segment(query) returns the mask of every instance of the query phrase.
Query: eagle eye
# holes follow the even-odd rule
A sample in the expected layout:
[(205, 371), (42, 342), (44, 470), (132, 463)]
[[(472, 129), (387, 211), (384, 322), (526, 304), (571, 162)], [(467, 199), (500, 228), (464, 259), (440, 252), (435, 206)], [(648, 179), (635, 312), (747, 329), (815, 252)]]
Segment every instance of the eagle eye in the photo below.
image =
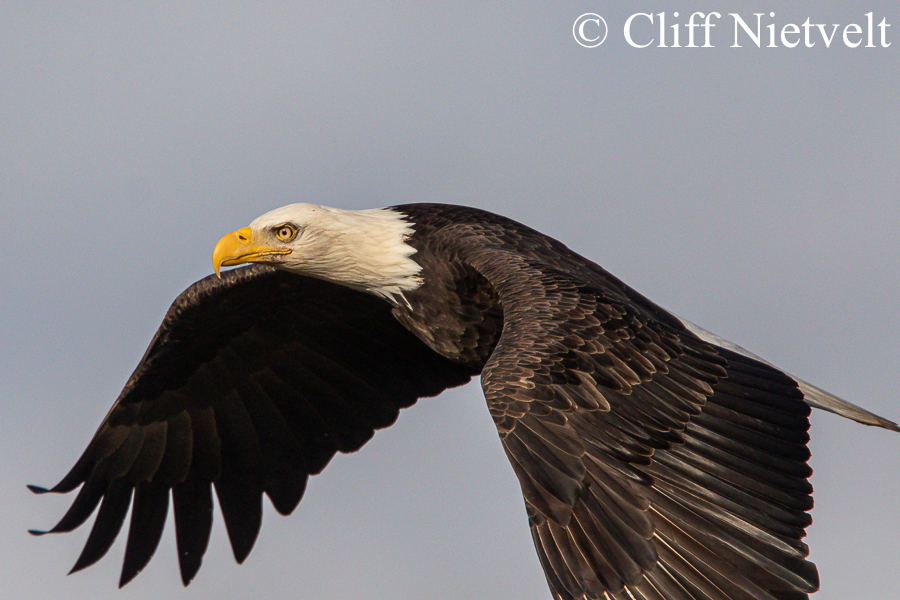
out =
[(298, 230), (296, 227), (290, 224), (283, 224), (275, 227), (275, 235), (280, 241), (285, 242), (290, 242), (296, 237)]

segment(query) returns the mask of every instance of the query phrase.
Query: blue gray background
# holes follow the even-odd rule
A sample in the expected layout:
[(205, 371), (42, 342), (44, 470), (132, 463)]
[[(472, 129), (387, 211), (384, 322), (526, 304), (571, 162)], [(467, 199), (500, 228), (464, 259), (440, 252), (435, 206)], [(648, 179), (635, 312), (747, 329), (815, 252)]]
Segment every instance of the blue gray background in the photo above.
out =
[[(529, 535), (517, 482), (504, 457), (477, 383), (419, 404), (355, 455), (337, 457), (323, 475), (313, 478), (296, 514), (282, 519), (268, 506), (258, 545), (243, 566), (234, 565), (220, 517), (196, 582), (183, 591), (177, 572), (171, 521), (153, 562), (130, 586), (115, 590), (125, 539), (96, 567), (66, 578), (89, 532), (33, 539), (25, 529), (53, 526), (73, 498), (32, 497), (24, 484), (54, 484), (77, 458), (138, 360), (171, 300), (187, 285), (211, 272), (209, 253), (219, 237), (277, 206), (302, 200), (352, 209), (422, 201), (469, 204), (511, 216), (568, 243), (665, 307), (756, 352), (800, 377), (894, 419), (900, 418), (896, 378), (900, 358), (898, 208), (900, 10), (894, 2), (753, 3), (749, 2), (520, 2), (5, 2), (0, 5), (0, 182), (4, 283), (0, 301), (0, 598), (161, 598), (550, 598)], [(816, 507), (808, 539), (823, 582), (818, 599), (885, 597), (896, 594), (900, 436), (816, 412), (811, 422)], [(729, 48), (728, 31), (715, 30), (715, 49), (630, 48), (620, 29), (629, 14), (664, 10), (738, 12), (775, 11), (775, 23), (864, 23), (869, 10), (890, 23), (888, 48), (768, 48)], [(571, 24), (584, 12), (600, 12), (611, 26), (608, 42), (592, 51), (575, 44)]]

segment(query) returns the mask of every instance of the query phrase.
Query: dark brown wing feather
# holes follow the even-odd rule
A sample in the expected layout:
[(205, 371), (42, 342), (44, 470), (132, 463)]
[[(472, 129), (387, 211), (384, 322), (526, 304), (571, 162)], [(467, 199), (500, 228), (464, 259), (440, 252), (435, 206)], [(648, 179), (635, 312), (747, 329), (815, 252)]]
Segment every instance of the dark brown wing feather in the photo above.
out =
[(485, 395), (508, 456), (521, 483), (536, 549), (556, 599), (628, 599), (797, 600), (818, 588), (818, 574), (802, 541), (812, 505), (807, 451), (809, 410), (795, 381), (771, 367), (701, 341), (676, 320), (594, 266), (559, 246), (548, 250), (534, 243), (531, 253), (487, 243), (469, 259), (497, 290), (504, 309), (504, 330), (481, 378)]
[(197, 574), (212, 526), (212, 487), (217, 495), (235, 558), (240, 562), (249, 554), (260, 526), (264, 492), (282, 515), (292, 512), (303, 494), (308, 476), (320, 472), (336, 452), (356, 451), (379, 429), (393, 424), (401, 408), (469, 380), (473, 373), (438, 356), (396, 322), (387, 303), (368, 295), (321, 281), (255, 266), (238, 269), (195, 283), (174, 302), (139, 366), (76, 465), (55, 488), (35, 491), (68, 492), (81, 487), (71, 507), (51, 532), (67, 532), (81, 525), (100, 504), (91, 533), (73, 571), (93, 564), (106, 553), (122, 526), (129, 505), (133, 506), (120, 585), (129, 582), (151, 559), (162, 533), (171, 494), (180, 569), (185, 585)]

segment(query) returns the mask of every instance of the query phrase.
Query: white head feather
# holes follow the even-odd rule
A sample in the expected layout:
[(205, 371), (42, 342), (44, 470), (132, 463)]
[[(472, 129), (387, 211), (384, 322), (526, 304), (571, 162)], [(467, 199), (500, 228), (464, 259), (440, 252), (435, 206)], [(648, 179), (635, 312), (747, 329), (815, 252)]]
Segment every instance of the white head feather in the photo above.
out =
[(301, 274), (326, 280), (392, 300), (403, 297), (403, 291), (415, 289), (421, 285), (420, 265), (409, 257), (417, 251), (405, 241), (413, 232), (412, 224), (403, 219), (403, 215), (392, 209), (345, 210), (311, 204), (292, 204), (271, 211), (255, 219), (250, 225), (254, 237), (266, 235), (266, 231), (283, 224), (290, 224), (299, 229), (296, 237), (289, 242), (279, 244), (291, 249), (292, 253), (281, 256), (274, 264), (280, 268)]

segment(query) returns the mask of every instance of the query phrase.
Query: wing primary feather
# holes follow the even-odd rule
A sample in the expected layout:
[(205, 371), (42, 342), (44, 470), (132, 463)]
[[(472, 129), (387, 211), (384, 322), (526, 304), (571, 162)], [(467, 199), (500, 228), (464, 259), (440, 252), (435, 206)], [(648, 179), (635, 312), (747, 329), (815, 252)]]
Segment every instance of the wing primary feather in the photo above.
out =
[[(787, 444), (792, 444), (805, 447), (809, 442), (809, 418), (789, 416), (782, 413), (775, 413), (759, 406), (740, 401), (725, 394), (717, 393), (709, 401), (703, 409), (703, 414), (712, 416), (722, 421), (746, 428), (752, 433), (761, 433)], [(704, 418), (701, 414), (700, 421)]]
[[(600, 582), (595, 565), (590, 565), (584, 551), (577, 543), (573, 535), (573, 527), (559, 527), (552, 523), (548, 523), (551, 533), (563, 557), (570, 572), (583, 593), (598, 595), (605, 592), (605, 583)], [(617, 589), (621, 586), (620, 582), (615, 582)]]
[(714, 580), (709, 577), (708, 570), (704, 564), (691, 554), (685, 555), (684, 549), (677, 543), (673, 543), (671, 539), (658, 532), (654, 537), (659, 540), (658, 549), (661, 562), (670, 567), (670, 572), (684, 588), (690, 591), (691, 597), (697, 600), (776, 600), (768, 594), (761, 595), (757, 598), (751, 598), (744, 594), (737, 596), (731, 596), (727, 591), (720, 588)]
[(690, 510), (726, 530), (749, 546), (764, 551), (776, 551), (782, 553), (788, 558), (805, 559), (809, 552), (807, 545), (798, 539), (783, 534), (771, 527), (770, 520), (759, 513), (750, 513), (739, 515), (731, 511), (727, 505), (723, 506), (701, 497), (688, 493), (665, 480), (659, 479), (654, 494), (660, 494), (688, 505)]
[(742, 385), (737, 381), (728, 378), (719, 381), (716, 385), (716, 391), (744, 401), (750, 401), (770, 411), (805, 418), (809, 416), (811, 409), (809, 405), (802, 401), (802, 393), (796, 390), (799, 396), (798, 401), (790, 402), (785, 401), (785, 396), (780, 394), (761, 394), (752, 387)]
[(193, 479), (181, 483), (172, 488), (172, 496), (176, 533), (176, 544), (178, 552), (179, 566), (183, 584), (187, 586), (194, 577), (199, 569), (208, 544), (213, 518), (213, 507), (211, 485), (209, 481)]
[(758, 512), (771, 519), (770, 524), (771, 529), (783, 529), (785, 535), (802, 537), (802, 531), (811, 524), (811, 516), (803, 510), (794, 510), (762, 498), (746, 490), (740, 489), (718, 478), (710, 476), (701, 470), (666, 453), (659, 453), (656, 457), (656, 464), (647, 470), (657, 479), (664, 479), (695, 494), (708, 499), (717, 504), (725, 506), (738, 514), (753, 515)]
[(801, 489), (793, 490), (786, 490), (780, 486), (768, 483), (757, 478), (746, 475), (727, 464), (710, 459), (692, 449), (685, 446), (676, 446), (671, 449), (670, 456), (688, 465), (702, 473), (701, 478), (707, 482), (717, 479), (727, 482), (723, 485), (732, 486), (746, 490), (755, 496), (771, 501), (792, 510), (807, 511), (813, 508), (812, 498), (808, 495), (811, 491), (811, 485), (804, 479), (795, 485)]
[(789, 442), (794, 441), (805, 444), (809, 441), (808, 431), (809, 427), (808, 411), (804, 414), (790, 414), (769, 406), (762, 405), (746, 399), (739, 398), (725, 392), (717, 384), (714, 396), (710, 400), (704, 410), (713, 414), (717, 406), (726, 409), (732, 413), (744, 417), (743, 424)]
[(576, 598), (569, 593), (560, 576), (556, 571), (555, 564), (549, 557), (543, 545), (541, 531), (538, 527), (533, 525), (532, 528), (532, 535), (535, 548), (549, 587), (554, 593), (556, 600), (573, 600)]
[(240, 482), (230, 479), (223, 478), (215, 482), (216, 493), (236, 562), (240, 564), (244, 561), (251, 551), (259, 532), (262, 519), (262, 486), (257, 482)]
[(234, 391), (221, 399), (215, 411), (217, 429), (222, 440), (222, 476), (213, 481), (229, 538), (236, 561), (240, 564), (247, 557), (259, 532), (262, 516), (263, 468), (259, 440), (242, 398), (238, 391)]
[(672, 576), (667, 567), (664, 563), (660, 562), (656, 567), (645, 574), (648, 583), (653, 589), (655, 594), (654, 598), (659, 598), (663, 600), (699, 600), (693, 595), (683, 586), (679, 580)]
[(106, 491), (95, 521), (82, 552), (69, 574), (71, 574), (93, 564), (105, 555), (120, 531), (132, 497), (133, 487), (122, 478), (114, 480)]
[(802, 549), (760, 530), (748, 531), (748, 527), (734, 527), (728, 532), (715, 524), (726, 521), (715, 511), (705, 511), (693, 504), (693, 500), (686, 501), (661, 489), (656, 497), (659, 507), (666, 506), (669, 514), (675, 517), (683, 530), (693, 531), (694, 537), (703, 537), (705, 545), (739, 572), (752, 577), (753, 581), (771, 591), (784, 591), (810, 593), (817, 590), (819, 586), (818, 572), (814, 564), (806, 560), (807, 548), (801, 543)]
[[(55, 493), (66, 493), (72, 491), (82, 483), (86, 481), (98, 463), (102, 461), (110, 454), (116, 451), (128, 436), (129, 432), (128, 428), (120, 427), (110, 427), (104, 424), (100, 426), (97, 433), (76, 463), (61, 481), (47, 491)], [(32, 491), (36, 491), (32, 486)]]
[(746, 365), (744, 369), (738, 368), (730, 369), (726, 380), (736, 385), (761, 391), (768, 395), (802, 401), (803, 395), (794, 380), (784, 377), (780, 373), (755, 367), (752, 372)]
[(613, 591), (622, 589), (624, 582), (624, 578), (616, 572), (602, 552), (598, 550), (596, 546), (590, 537), (590, 533), (581, 526), (584, 515), (579, 515), (577, 508), (573, 520), (567, 529), (574, 544), (585, 558), (585, 569), (591, 572), (592, 578), (596, 583), (587, 591), (592, 591), (594, 595), (601, 596), (604, 591), (609, 590)]
[(551, 529), (553, 523), (548, 521), (541, 526), (538, 534), (542, 548), (551, 568), (560, 584), (559, 590), (563, 590), (568, 594), (568, 598), (578, 598), (583, 596), (583, 590), (578, 581), (569, 568), (563, 554), (563, 549), (561, 549), (558, 542)]
[(711, 432), (703, 427), (691, 423), (688, 428), (690, 433), (685, 440), (685, 445), (693, 451), (704, 455), (720, 464), (732, 467), (759, 480), (768, 482), (781, 488), (807, 494), (812, 493), (812, 487), (808, 480), (813, 471), (807, 463), (783, 459), (770, 453)]
[(622, 582), (633, 585), (638, 582), (641, 574), (654, 565), (658, 557), (651, 543), (606, 510), (606, 506), (593, 495), (585, 495), (582, 507), (575, 512), (576, 519), (599, 554), (605, 557), (620, 582), (616, 587), (621, 587)]
[(253, 382), (242, 391), (242, 398), (256, 430), (259, 439), (266, 493), (279, 513), (283, 515), (289, 515), (300, 501), (305, 490), (307, 479), (307, 468), (304, 454), (295, 436), (281, 413), (258, 383)]
[(818, 589), (818, 575), (814, 565), (797, 557), (792, 549), (787, 553), (769, 550), (768, 554), (762, 554), (752, 547), (741, 542), (698, 514), (676, 497), (657, 492), (654, 499), (654, 507), (666, 514), (668, 519), (678, 523), (678, 529), (686, 533), (688, 538), (681, 538), (681, 546), (685, 547), (685, 539), (700, 540), (708, 562), (713, 563), (718, 561), (721, 565), (717, 570), (740, 586), (744, 586), (743, 578), (748, 577), (757, 585), (770, 590), (780, 590), (812, 592)]
[(71, 506), (58, 523), (51, 529), (47, 531), (29, 530), (34, 535), (43, 535), (47, 533), (53, 533), (70, 532), (85, 522), (100, 502), (108, 486), (107, 479), (90, 479), (82, 486)]
[(787, 538), (800, 539), (805, 535), (804, 530), (812, 522), (808, 513), (792, 511), (760, 500), (742, 491), (731, 488), (715, 490), (696, 481), (690, 470), (682, 474), (677, 468), (661, 464), (655, 466), (651, 471), (658, 485), (670, 486), (715, 505), (772, 532)]
[(141, 482), (135, 490), (130, 526), (119, 584), (120, 588), (128, 583), (146, 566), (158, 547), (164, 528), (169, 505), (169, 491), (167, 487), (153, 482)]
[(793, 469), (801, 469), (800, 464), (806, 464), (810, 457), (809, 447), (804, 443), (786, 441), (767, 432), (760, 431), (752, 427), (752, 423), (745, 423), (745, 417), (710, 402), (702, 414), (693, 418), (687, 428), (691, 433), (711, 442), (721, 443), (721, 440), (729, 440), (734, 443), (740, 443), (748, 447), (763, 448), (773, 461), (779, 464), (790, 463), (794, 465)]

